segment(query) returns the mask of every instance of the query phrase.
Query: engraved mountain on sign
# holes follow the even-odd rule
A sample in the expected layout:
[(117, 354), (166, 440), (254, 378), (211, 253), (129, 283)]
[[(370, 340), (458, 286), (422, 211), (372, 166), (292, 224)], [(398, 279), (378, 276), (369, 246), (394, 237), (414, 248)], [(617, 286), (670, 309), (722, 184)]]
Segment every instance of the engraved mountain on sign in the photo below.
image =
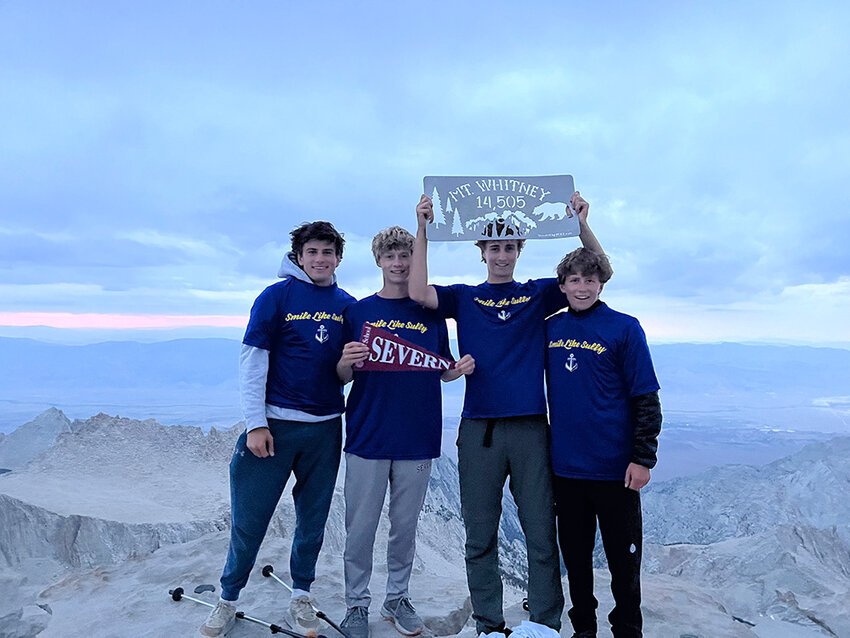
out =
[(468, 220), (465, 225), (470, 230), (488, 238), (511, 238), (527, 236), (531, 230), (537, 227), (536, 222), (521, 211), (505, 211), (500, 213), (492, 212), (479, 217)]

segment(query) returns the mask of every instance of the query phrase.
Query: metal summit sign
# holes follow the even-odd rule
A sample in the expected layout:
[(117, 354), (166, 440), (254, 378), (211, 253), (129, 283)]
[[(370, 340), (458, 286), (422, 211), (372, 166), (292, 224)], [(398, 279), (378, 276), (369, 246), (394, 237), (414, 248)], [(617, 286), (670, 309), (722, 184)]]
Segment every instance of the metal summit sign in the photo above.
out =
[(569, 199), (575, 191), (573, 178), (570, 174), (528, 177), (468, 177), (430, 176), (423, 178), (424, 193), (432, 199), (434, 207), (434, 222), (427, 227), (427, 238), (432, 241), (474, 241), (482, 239), (545, 239), (578, 236), (580, 231), (578, 217), (569, 205)]

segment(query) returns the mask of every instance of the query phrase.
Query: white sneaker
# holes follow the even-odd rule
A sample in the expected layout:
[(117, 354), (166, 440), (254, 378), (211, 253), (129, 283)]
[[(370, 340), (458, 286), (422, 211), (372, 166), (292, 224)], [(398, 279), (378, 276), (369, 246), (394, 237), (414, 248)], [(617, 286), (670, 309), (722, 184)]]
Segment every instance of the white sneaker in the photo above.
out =
[(300, 627), (314, 633), (319, 625), (311, 599), (307, 596), (303, 595), (291, 599), (289, 612), (294, 622)]
[(236, 620), (235, 616), (236, 610), (235, 606), (224, 600), (220, 600), (210, 613), (206, 621), (200, 628), (200, 633), (205, 636), (214, 637), (223, 637), (232, 628)]
[(524, 620), (519, 626), (512, 628), (511, 636), (516, 636), (516, 638), (559, 638), (559, 632), (552, 628), (542, 624), (530, 621)]

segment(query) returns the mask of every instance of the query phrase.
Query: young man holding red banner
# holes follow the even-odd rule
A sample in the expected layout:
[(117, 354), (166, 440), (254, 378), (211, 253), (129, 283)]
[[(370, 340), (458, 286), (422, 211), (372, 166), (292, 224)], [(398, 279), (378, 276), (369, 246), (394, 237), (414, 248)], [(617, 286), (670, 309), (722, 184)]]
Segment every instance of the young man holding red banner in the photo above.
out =
[[(354, 380), (346, 408), (345, 478), (346, 538), (344, 565), (347, 612), (341, 626), (351, 638), (369, 638), (368, 609), (371, 599), (369, 586), (376, 529), (389, 483), (389, 516), (391, 528), (387, 550), (387, 587), (381, 615), (405, 635), (418, 635), (424, 626), (410, 601), (408, 587), (414, 555), (417, 522), (428, 485), (432, 460), (440, 455), (442, 421), (440, 380), (450, 381), (472, 372), (476, 363), (468, 354), (446, 371), (445, 367), (451, 357), (445, 321), (435, 311), (424, 309), (408, 297), (408, 282), (414, 237), (396, 225), (377, 234), (371, 243), (374, 257), (383, 274), (382, 290), (349, 306), (344, 315), (343, 335), (346, 342), (336, 372), (344, 383)], [(358, 340), (366, 322), (372, 325), (368, 332), (390, 331), (371, 342), (374, 349)], [(380, 371), (369, 362), (385, 365), (388, 371)]]
[[(514, 281), (513, 272), (525, 240), (505, 239), (476, 241), (488, 271), (487, 281), (476, 286), (457, 284), (450, 286), (428, 285), (426, 224), (433, 220), (433, 201), (423, 195), (416, 209), (418, 225), (409, 286), (411, 299), (457, 321), (459, 348), (475, 357), (478, 367), (467, 379), (463, 412), (457, 439), (462, 512), (466, 533), (466, 566), (476, 628), (481, 635), (507, 633), (502, 608), (502, 587), (498, 562), (498, 532), (504, 483), (508, 476), (527, 544), (528, 560), (528, 603), (530, 618), (514, 631), (519, 635), (557, 638), (564, 604), (555, 531), (548, 426), (543, 385), (545, 344), (544, 318), (567, 305), (556, 278), (537, 279), (522, 283)], [(570, 201), (580, 220), (580, 239), (586, 247), (602, 253), (601, 247), (586, 222), (589, 204), (576, 191)]]

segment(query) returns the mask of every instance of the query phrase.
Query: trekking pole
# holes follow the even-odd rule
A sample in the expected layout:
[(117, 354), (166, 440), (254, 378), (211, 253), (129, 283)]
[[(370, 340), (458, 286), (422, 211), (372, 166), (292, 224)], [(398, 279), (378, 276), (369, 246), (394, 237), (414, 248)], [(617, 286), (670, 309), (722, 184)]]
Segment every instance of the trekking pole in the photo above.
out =
[[(262, 567), (262, 575), (265, 577), (271, 577), (286, 588), (291, 594), (293, 590), (291, 587), (274, 573), (273, 565), (269, 564)], [(317, 609), (311, 602), (311, 606), (317, 617), (325, 621), (330, 626), (342, 635), (347, 637), (348, 635), (322, 611)]]
[[(238, 619), (249, 621), (264, 626), (270, 630), (272, 634), (280, 633), (288, 636), (291, 638), (309, 638), (304, 635), (272, 623), (246, 615), (244, 611), (237, 611), (234, 616)], [(174, 601), (180, 601), (184, 598), (211, 608), (216, 606), (208, 602), (185, 594), (183, 587), (179, 587), (168, 591)], [(317, 638), (327, 638), (321, 635)]]

